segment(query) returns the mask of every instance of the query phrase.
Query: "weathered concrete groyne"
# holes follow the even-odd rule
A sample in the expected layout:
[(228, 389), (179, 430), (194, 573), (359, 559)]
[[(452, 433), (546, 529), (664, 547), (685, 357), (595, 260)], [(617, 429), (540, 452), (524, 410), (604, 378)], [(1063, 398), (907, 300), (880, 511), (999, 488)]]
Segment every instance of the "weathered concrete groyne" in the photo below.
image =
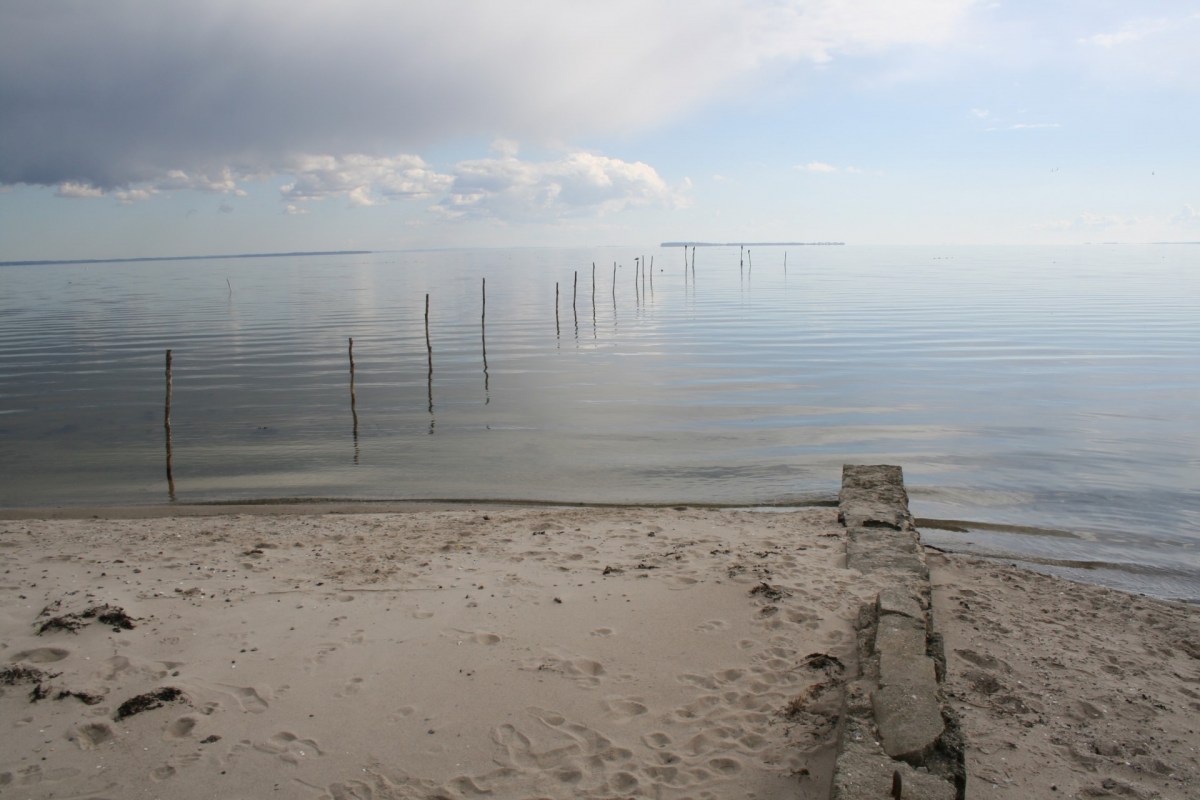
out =
[(847, 529), (847, 567), (887, 578), (874, 603), (863, 607), (858, 620), (858, 674), (848, 682), (833, 792), (833, 800), (859, 800), (890, 797), (907, 800), (964, 800), (966, 788), (962, 738), (957, 721), (941, 694), (946, 665), (940, 637), (934, 629), (930, 609), (931, 589), (923, 552), (911, 517), (901, 467), (886, 465), (844, 465), (839, 502), (839, 519)]

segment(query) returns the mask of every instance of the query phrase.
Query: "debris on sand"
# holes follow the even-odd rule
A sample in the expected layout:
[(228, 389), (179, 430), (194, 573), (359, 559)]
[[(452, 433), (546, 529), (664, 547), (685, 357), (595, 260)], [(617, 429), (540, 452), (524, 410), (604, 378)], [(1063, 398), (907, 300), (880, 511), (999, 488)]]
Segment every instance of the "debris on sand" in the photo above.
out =
[(781, 587), (773, 586), (764, 581), (755, 586), (749, 593), (753, 596), (761, 596), (765, 599), (772, 601), (778, 601), (792, 594)]
[(65, 614), (52, 617), (41, 624), (36, 634), (40, 635), (57, 630), (63, 630), (75, 633), (95, 620), (116, 630), (131, 630), (135, 627), (134, 620), (121, 607), (108, 604), (90, 607), (82, 612)]
[(173, 687), (163, 687), (156, 690), (138, 695), (122, 703), (117, 710), (115, 719), (119, 721), (136, 714), (159, 708), (169, 702), (174, 702), (182, 699), (185, 695), (180, 689)]
[(0, 685), (11, 686), (40, 683), (57, 676), (58, 673), (48, 673), (34, 667), (17, 665), (0, 668)]

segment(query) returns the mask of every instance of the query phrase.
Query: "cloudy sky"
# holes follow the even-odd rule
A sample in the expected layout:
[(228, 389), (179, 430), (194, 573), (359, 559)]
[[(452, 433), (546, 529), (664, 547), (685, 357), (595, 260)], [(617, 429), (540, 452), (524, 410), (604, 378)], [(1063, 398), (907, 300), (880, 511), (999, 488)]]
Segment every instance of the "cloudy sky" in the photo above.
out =
[(0, 0), (0, 260), (277, 251), (461, 246), (650, 244), (663, 240), (836, 240), (867, 244), (1200, 240), (1200, 1), (1162, 0), (405, 0)]

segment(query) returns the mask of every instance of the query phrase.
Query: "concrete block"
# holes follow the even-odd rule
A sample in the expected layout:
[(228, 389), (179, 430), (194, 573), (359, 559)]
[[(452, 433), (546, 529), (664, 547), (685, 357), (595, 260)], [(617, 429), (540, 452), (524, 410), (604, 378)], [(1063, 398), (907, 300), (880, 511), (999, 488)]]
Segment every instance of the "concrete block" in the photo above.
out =
[(877, 600), (877, 609), (880, 617), (891, 614), (903, 616), (924, 621), (925, 617), (923, 609), (915, 596), (899, 587), (889, 587), (880, 591)]
[(927, 652), (926, 626), (923, 619), (914, 619), (909, 617), (896, 615), (887, 615), (879, 618), (873, 650), (882, 657), (886, 656), (913, 659), (925, 657)]
[(908, 507), (908, 498), (904, 485), (901, 467), (892, 465), (847, 465), (843, 466), (842, 486), (839, 495), (839, 520), (847, 527), (882, 527), (905, 531), (913, 529), (913, 522)]
[(872, 694), (874, 717), (884, 751), (891, 757), (911, 761), (918, 761), (933, 751), (945, 729), (938, 697), (934, 662), (927, 657), (913, 659), (881, 655), (880, 687)]

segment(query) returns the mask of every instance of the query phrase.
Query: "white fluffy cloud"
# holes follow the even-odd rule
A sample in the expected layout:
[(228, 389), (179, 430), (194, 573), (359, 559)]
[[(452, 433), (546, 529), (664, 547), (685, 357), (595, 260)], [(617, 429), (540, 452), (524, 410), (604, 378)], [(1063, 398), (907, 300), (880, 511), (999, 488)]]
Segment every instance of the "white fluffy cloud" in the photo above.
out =
[(288, 201), (305, 201), (340, 196), (347, 197), (351, 206), (362, 207), (380, 204), (397, 197), (427, 198), (448, 188), (452, 181), (451, 177), (435, 171), (419, 157), (414, 155), (402, 155), (391, 157), (374, 157), (358, 154), (344, 156), (328, 155), (309, 155), (296, 158), (285, 170), (294, 176), (291, 182), (281, 187), (281, 193)]
[(1190, 204), (1185, 204), (1182, 210), (1171, 219), (1172, 223), (1177, 226), (1192, 228), (1200, 228), (1200, 209), (1195, 208)]
[(1043, 230), (1066, 232), (1115, 233), (1135, 229), (1144, 222), (1138, 217), (1121, 216), (1114, 214), (1102, 214), (1090, 211), (1086, 211), (1073, 218), (1051, 221), (1039, 226)]
[[(71, 0), (10, 0), (0, 10), (0, 184), (83, 185), (105, 190), (181, 186), (229, 193), (243, 176), (265, 175), (308, 153), (333, 154), (335, 174), (353, 157), (381, 159), (392, 153), (419, 153), (432, 143), (471, 137), (570, 141), (583, 133), (629, 131), (658, 123), (702, 104), (767, 63), (822, 63), (846, 54), (947, 41), (973, 0), (698, 0), (685, 5), (672, 0), (523, 0), (519, 7), (490, 0), (341, 0), (204, 0), (75, 2)], [(342, 189), (336, 175), (314, 176), (311, 191), (320, 193), (325, 179), (357, 202), (377, 202), (392, 193), (407, 194), (404, 176), (395, 187), (380, 179)], [(310, 191), (298, 177), (296, 191)]]
[(1080, 44), (1109, 48), (1133, 43), (1154, 35), (1167, 31), (1172, 27), (1169, 19), (1158, 19), (1142, 19), (1130, 21), (1123, 24), (1115, 31), (1094, 34), (1078, 39)]
[(435, 207), (437, 211), (450, 218), (481, 217), (521, 221), (584, 214), (607, 214), (633, 206), (657, 205), (670, 207), (686, 204), (686, 187), (673, 191), (650, 165), (586, 153), (572, 153), (555, 160), (539, 162), (522, 161), (516, 158), (514, 149), (508, 148), (496, 157), (462, 162), (455, 167), (453, 181), (447, 196)]
[(845, 172), (851, 174), (862, 174), (864, 169), (854, 166), (847, 166), (841, 167), (824, 162), (816, 161), (797, 165), (793, 168), (799, 171), (826, 174), (841, 172)]

